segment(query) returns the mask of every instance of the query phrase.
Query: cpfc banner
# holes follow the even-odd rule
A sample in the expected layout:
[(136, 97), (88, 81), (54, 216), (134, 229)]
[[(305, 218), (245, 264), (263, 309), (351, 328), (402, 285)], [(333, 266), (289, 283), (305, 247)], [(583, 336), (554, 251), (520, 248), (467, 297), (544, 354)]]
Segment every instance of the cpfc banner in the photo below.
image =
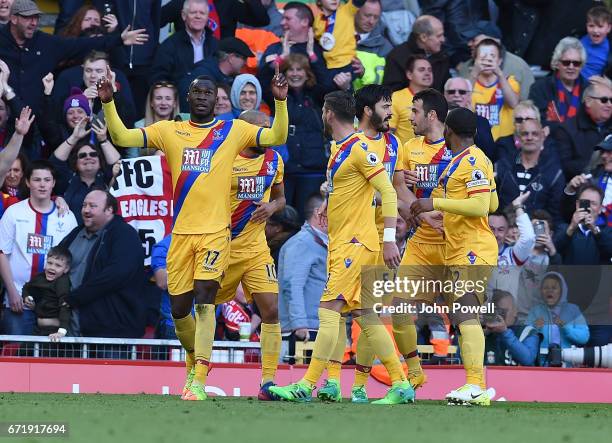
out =
[(132, 226), (136, 229), (141, 239), (145, 255), (145, 265), (150, 265), (152, 247), (170, 233), (172, 228), (173, 209), (172, 198), (172, 183), (170, 171), (165, 156), (147, 156), (121, 160), (121, 169), (110, 192), (117, 198), (119, 205), (119, 214)]

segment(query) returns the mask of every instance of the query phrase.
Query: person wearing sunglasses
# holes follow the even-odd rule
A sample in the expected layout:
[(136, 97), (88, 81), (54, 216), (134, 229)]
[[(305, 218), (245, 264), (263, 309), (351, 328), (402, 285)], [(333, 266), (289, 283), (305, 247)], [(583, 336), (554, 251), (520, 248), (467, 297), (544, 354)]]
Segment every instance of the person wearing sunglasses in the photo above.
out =
[(567, 120), (576, 118), (584, 90), (588, 84), (580, 75), (586, 59), (586, 51), (578, 39), (571, 37), (565, 37), (555, 47), (550, 64), (553, 71), (551, 75), (537, 80), (530, 90), (529, 97), (539, 109), (542, 121), (547, 125), (555, 126)]
[(107, 131), (105, 123), (95, 117), (91, 122), (91, 128), (88, 129), (90, 118), (83, 118), (75, 126), (72, 133), (53, 153), (49, 159), (57, 171), (57, 179), (55, 191), (58, 195), (63, 195), (70, 209), (74, 214), (78, 223), (82, 223), (81, 209), (86, 195), (93, 189), (107, 189), (112, 177), (112, 165), (120, 159), (120, 155), (108, 138)]
[(608, 135), (612, 132), (612, 83), (607, 83), (590, 84), (585, 90), (577, 117), (558, 125), (553, 131), (553, 136), (557, 142), (559, 154), (565, 177), (574, 177), (588, 171), (595, 147)]
[[(449, 105), (449, 109), (453, 109), (453, 107), (460, 107), (472, 110), (472, 85), (470, 81), (462, 77), (455, 77), (448, 80), (444, 86), (444, 95)], [(477, 133), (475, 139), (476, 145), (485, 152), (486, 156), (494, 163), (497, 158), (497, 149), (496, 144), (491, 133), (491, 126), (486, 118), (477, 115)]]

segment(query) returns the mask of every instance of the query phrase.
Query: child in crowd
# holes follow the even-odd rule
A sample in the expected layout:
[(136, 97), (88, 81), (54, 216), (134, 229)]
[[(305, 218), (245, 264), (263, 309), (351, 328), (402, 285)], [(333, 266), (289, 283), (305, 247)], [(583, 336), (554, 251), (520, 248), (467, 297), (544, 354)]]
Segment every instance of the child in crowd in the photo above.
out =
[(60, 246), (55, 246), (47, 253), (44, 271), (36, 275), (23, 287), (22, 294), (25, 305), (36, 312), (37, 324), (34, 332), (39, 335), (49, 335), (50, 340), (56, 342), (65, 336), (69, 325), (71, 312), (66, 300), (70, 290), (70, 280), (68, 275), (70, 268), (72, 256), (68, 249)]
[(365, 2), (365, 0), (349, 0), (346, 4), (339, 0), (317, 0), (317, 6), (322, 10), (322, 15), (315, 15), (315, 20), (313, 25), (315, 36), (324, 51), (324, 57), (328, 68), (335, 74), (342, 72), (351, 73), (352, 71), (351, 63), (356, 56), (356, 45), (355, 33), (354, 18), (358, 10)]
[(589, 329), (585, 319), (577, 305), (567, 302), (568, 288), (563, 276), (556, 272), (549, 272), (544, 275), (541, 284), (541, 292), (542, 302), (531, 309), (528, 315), (527, 324), (535, 327), (542, 337), (541, 348), (548, 348), (552, 345), (557, 345), (562, 349), (569, 348), (573, 346), (583, 346), (589, 340)]
[(610, 50), (610, 44), (608, 39), (608, 35), (612, 29), (612, 15), (607, 7), (603, 6), (597, 6), (590, 9), (587, 13), (587, 34), (580, 40), (586, 51), (587, 55), (586, 63), (581, 72), (581, 76), (586, 80), (595, 75), (599, 76), (604, 75), (607, 68)]

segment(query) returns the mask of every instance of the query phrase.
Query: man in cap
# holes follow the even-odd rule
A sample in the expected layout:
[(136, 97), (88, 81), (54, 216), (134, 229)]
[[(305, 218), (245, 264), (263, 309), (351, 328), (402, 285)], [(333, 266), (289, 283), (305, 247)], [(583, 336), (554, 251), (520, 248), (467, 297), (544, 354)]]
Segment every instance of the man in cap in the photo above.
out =
[(41, 80), (47, 73), (55, 71), (58, 65), (64, 60), (82, 57), (90, 51), (95, 49), (107, 52), (119, 45), (141, 45), (149, 39), (142, 29), (130, 31), (127, 27), (120, 35), (113, 34), (102, 37), (65, 38), (48, 34), (38, 30), (41, 12), (33, 0), (15, 0), (12, 5), (9, 24), (0, 28), (0, 59), (6, 62), (10, 71), (9, 84), (15, 91), (18, 96), (37, 113), (41, 112), (43, 96), (43, 85)]

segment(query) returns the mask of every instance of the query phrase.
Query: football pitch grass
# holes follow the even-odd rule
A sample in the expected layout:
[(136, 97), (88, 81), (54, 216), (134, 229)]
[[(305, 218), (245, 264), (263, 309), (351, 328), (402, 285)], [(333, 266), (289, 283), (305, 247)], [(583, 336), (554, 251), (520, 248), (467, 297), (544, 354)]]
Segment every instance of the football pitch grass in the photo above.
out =
[(216, 443), (293, 442), (322, 443), (361, 442), (384, 443), (407, 442), (423, 443), (430, 442), (516, 443), (533, 442), (609, 442), (612, 434), (612, 404), (562, 404), (495, 402), (489, 407), (473, 407), (449, 406), (437, 401), (419, 401), (412, 405), (386, 406), (352, 404), (346, 399), (340, 404), (323, 404), (315, 400), (309, 404), (294, 404), (283, 402), (262, 402), (249, 398), (211, 398), (203, 402), (185, 402), (174, 396), (143, 395), (57, 394), (34, 394), (0, 393), (0, 422), (41, 422), (66, 422), (69, 427), (69, 436), (63, 438), (17, 437), (5, 438), (0, 437), (0, 441), (105, 442), (120, 443), (127, 442)]

